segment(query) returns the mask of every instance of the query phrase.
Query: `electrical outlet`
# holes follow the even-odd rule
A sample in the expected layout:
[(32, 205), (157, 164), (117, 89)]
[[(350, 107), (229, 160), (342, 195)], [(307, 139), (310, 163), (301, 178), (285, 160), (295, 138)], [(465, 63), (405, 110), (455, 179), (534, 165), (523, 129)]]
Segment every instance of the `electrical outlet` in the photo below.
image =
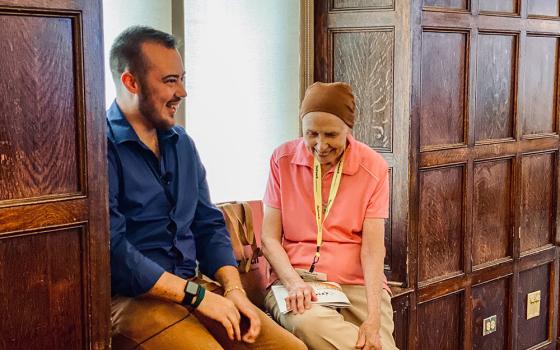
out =
[(497, 328), (497, 319), (496, 315), (493, 315), (483, 320), (483, 336), (490, 334), (495, 332)]
[(539, 290), (527, 294), (527, 317), (525, 318), (530, 319), (536, 317), (540, 315), (540, 311), (541, 291)]

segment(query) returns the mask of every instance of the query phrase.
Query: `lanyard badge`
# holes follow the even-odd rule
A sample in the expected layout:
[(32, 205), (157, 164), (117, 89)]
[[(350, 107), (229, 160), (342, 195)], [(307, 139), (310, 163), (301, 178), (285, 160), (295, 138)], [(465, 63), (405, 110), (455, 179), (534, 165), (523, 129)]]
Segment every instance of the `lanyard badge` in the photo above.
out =
[(315, 213), (317, 228), (317, 243), (316, 252), (309, 270), (310, 273), (314, 272), (315, 266), (320, 257), (320, 250), (322, 242), (322, 234), (323, 224), (331, 208), (337, 193), (340, 184), (345, 154), (343, 154), (335, 169), (331, 185), (328, 199), (326, 207), (323, 213), (322, 202), (322, 173), (321, 166), (317, 158), (314, 156), (313, 176), (314, 198)]

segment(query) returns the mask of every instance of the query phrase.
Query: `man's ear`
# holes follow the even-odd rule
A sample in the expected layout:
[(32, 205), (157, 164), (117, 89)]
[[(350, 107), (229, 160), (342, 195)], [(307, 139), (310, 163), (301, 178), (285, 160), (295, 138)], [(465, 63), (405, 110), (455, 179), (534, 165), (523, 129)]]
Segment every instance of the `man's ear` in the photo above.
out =
[(139, 92), (140, 88), (138, 82), (134, 76), (133, 74), (128, 71), (124, 71), (121, 76), (121, 82), (127, 91), (133, 94), (137, 94)]

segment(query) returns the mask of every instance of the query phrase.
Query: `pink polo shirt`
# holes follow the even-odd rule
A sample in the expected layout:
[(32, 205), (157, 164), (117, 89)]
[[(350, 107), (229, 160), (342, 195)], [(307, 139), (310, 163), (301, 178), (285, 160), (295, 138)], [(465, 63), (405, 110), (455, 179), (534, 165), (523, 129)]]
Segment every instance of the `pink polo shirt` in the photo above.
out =
[[(323, 239), (320, 260), (316, 266), (316, 270), (327, 274), (328, 280), (343, 284), (354, 284), (363, 285), (364, 281), (360, 255), (361, 249), (363, 223), (365, 218), (387, 218), (389, 205), (388, 165), (378, 153), (349, 135), (341, 181), (338, 192), (330, 211), (323, 225)], [(306, 149), (303, 139), (299, 138), (282, 145), (275, 150), (270, 160), (270, 172), (264, 200), (265, 205), (282, 210), (283, 244), (291, 263), (296, 268), (309, 269), (315, 253), (317, 233), (314, 208), (313, 179), (313, 155)], [(322, 176), (322, 194), (323, 204), (327, 203), (334, 167)], [(278, 278), (274, 273), (271, 277), (271, 282)]]

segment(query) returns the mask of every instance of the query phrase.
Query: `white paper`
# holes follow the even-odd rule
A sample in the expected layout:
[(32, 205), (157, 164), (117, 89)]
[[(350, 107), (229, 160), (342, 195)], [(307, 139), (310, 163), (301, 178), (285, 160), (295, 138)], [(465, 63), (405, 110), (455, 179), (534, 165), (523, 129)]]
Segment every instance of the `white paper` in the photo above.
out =
[[(338, 308), (345, 308), (351, 305), (349, 300), (342, 290), (342, 288), (336, 282), (321, 282), (315, 281), (311, 282), (307, 282), (314, 290), (318, 300), (312, 303), (324, 306)], [(271, 287), (274, 296), (279, 307), (280, 312), (284, 314), (290, 312), (287, 308), (285, 298), (288, 297), (288, 289), (282, 285), (278, 284)]]

